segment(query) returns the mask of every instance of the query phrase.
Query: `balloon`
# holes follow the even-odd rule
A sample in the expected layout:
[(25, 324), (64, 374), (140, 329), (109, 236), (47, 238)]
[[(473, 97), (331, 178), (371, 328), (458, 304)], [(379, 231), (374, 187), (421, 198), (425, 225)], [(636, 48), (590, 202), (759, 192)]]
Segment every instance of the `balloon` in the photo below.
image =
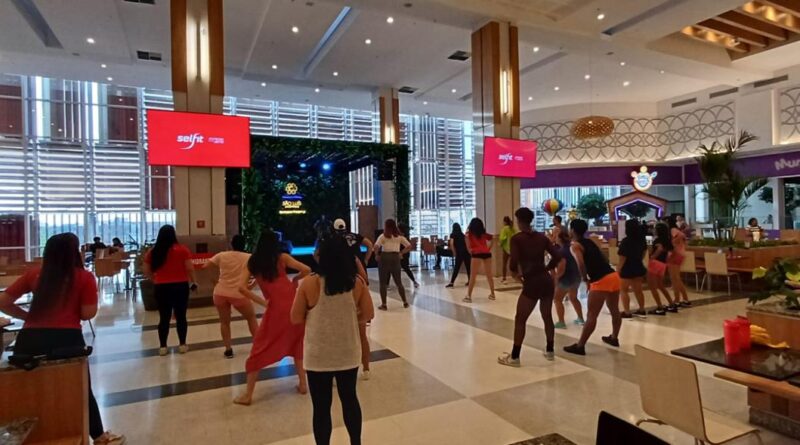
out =
[(564, 204), (560, 200), (553, 198), (544, 201), (542, 205), (542, 210), (549, 215), (554, 215), (564, 208)]

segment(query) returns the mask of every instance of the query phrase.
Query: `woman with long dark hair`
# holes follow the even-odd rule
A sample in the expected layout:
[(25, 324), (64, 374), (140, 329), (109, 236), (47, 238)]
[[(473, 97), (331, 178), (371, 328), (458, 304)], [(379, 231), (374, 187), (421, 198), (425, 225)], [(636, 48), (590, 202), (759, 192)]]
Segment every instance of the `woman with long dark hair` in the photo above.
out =
[(688, 293), (681, 274), (681, 267), (687, 253), (686, 244), (687, 246), (686, 236), (683, 231), (679, 229), (676, 216), (673, 215), (668, 218), (668, 223), (670, 230), (671, 240), (674, 248), (667, 261), (667, 266), (670, 279), (674, 294), (674, 303), (683, 307), (692, 307), (688, 297)]
[(452, 288), (462, 266), (465, 266), (468, 278), (469, 279), (471, 267), (471, 257), (467, 247), (465, 234), (463, 232), (460, 224), (454, 222), (449, 239), (449, 246), (455, 257), (455, 263), (453, 273), (450, 282), (446, 287), (448, 288)]
[(381, 304), (377, 309), (387, 311), (387, 290), (390, 276), (396, 285), (405, 309), (409, 306), (406, 297), (405, 289), (402, 283), (401, 276), (401, 257), (406, 254), (412, 249), (412, 245), (401, 233), (395, 220), (393, 219), (386, 219), (384, 227), (384, 233), (380, 235), (374, 244), (375, 257), (379, 265), (379, 272)]
[(581, 326), (585, 324), (582, 307), (578, 297), (578, 291), (582, 281), (577, 263), (572, 252), (572, 246), (571, 237), (568, 231), (560, 230), (556, 234), (558, 239), (557, 246), (562, 259), (559, 263), (555, 272), (555, 279), (556, 283), (554, 291), (554, 301), (558, 322), (554, 323), (554, 328), (563, 329), (567, 329), (565, 318), (564, 296), (568, 297), (578, 317), (574, 320), (574, 324)]
[[(648, 272), (647, 279), (650, 290), (658, 306), (649, 313), (656, 315), (665, 315), (667, 311), (675, 313), (678, 312), (678, 306), (673, 301), (664, 284), (664, 279), (667, 268), (667, 261), (673, 249), (669, 227), (663, 223), (658, 223), (655, 227), (655, 237), (653, 241), (652, 248), (648, 265)], [(662, 292), (669, 303), (665, 310), (658, 292)]]
[(359, 325), (369, 322), (375, 314), (367, 285), (358, 276), (355, 263), (345, 241), (340, 237), (330, 237), (322, 240), (319, 246), (319, 266), (317, 275), (312, 275), (301, 282), (291, 310), (291, 322), (301, 325), (305, 322), (304, 363), (307, 373), (313, 408), (313, 429), (316, 445), (329, 445), (332, 431), (331, 407), (333, 382), (335, 378), (342, 409), (344, 423), (349, 435), (351, 445), (361, 445), (362, 415), (356, 388), (358, 369), (361, 362), (361, 348), (359, 336)]
[[(630, 219), (625, 222), (625, 229), (626, 237), (620, 242), (618, 247), (619, 263), (618, 268), (621, 281), (621, 295), (623, 310), (621, 314), (622, 318), (631, 318), (635, 316), (641, 318), (646, 318), (643, 284), (647, 271), (643, 261), (647, 246), (646, 239), (640, 223), (634, 219)], [(630, 309), (630, 298), (629, 291), (632, 287), (639, 309), (632, 313)]]
[[(36, 356), (49, 355), (59, 350), (84, 347), (81, 321), (93, 319), (98, 309), (98, 291), (94, 276), (84, 269), (77, 237), (70, 232), (52, 236), (46, 243), (41, 267), (31, 268), (0, 295), (0, 311), (25, 322), (18, 335), (14, 350), (15, 354)], [(126, 442), (124, 437), (104, 430), (98, 406), (90, 385), (88, 397), (89, 431), (95, 445), (120, 445)], [(34, 295), (28, 312), (14, 303), (30, 291)]]
[(194, 270), (189, 249), (178, 242), (175, 228), (170, 225), (165, 225), (160, 228), (154, 247), (144, 255), (144, 274), (153, 280), (155, 296), (158, 305), (159, 315), (158, 333), (160, 345), (159, 355), (164, 356), (168, 353), (167, 344), (171, 319), (174, 314), (179, 341), (178, 351), (182, 354), (188, 351), (186, 340), (188, 330), (187, 313), (190, 288), (194, 287)]
[[(260, 370), (287, 357), (293, 357), (299, 379), (298, 392), (305, 395), (308, 387), (303, 363), (303, 326), (295, 326), (290, 321), (290, 314), (298, 282), (312, 271), (309, 267), (283, 252), (277, 236), (272, 230), (266, 229), (261, 235), (254, 251), (247, 264), (247, 269), (255, 278), (261, 290), (263, 298), (253, 293), (245, 286), (240, 287), (239, 291), (250, 299), (267, 308), (254, 339), (250, 355), (245, 364), (247, 375), (247, 392), (234, 399), (235, 404), (250, 405)], [(288, 270), (295, 270), (299, 273), (290, 280), (288, 276)], [(350, 262), (355, 266), (355, 262), (351, 254)]]
[(478, 276), (482, 272), (486, 276), (490, 289), (489, 300), (495, 301), (494, 285), (492, 267), (492, 256), (491, 252), (493, 241), (493, 236), (487, 233), (483, 221), (478, 218), (473, 218), (468, 227), (468, 231), (466, 235), (468, 249), (471, 256), (471, 264), (470, 277), (468, 289), (468, 295), (462, 300), (467, 303), (472, 303), (472, 295)]

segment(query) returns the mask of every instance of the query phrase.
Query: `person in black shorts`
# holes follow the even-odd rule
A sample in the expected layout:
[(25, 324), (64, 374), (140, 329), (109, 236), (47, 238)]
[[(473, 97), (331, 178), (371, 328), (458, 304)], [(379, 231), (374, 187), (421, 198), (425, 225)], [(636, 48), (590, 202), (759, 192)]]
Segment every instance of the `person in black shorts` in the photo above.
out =
[[(518, 299), (515, 320), (514, 342), (511, 353), (506, 353), (498, 357), (498, 363), (508, 366), (520, 367), (519, 357), (526, 332), (527, 320), (541, 299), (539, 309), (544, 322), (547, 341), (544, 355), (547, 360), (554, 360), (554, 325), (552, 317), (552, 303), (554, 292), (554, 280), (551, 274), (561, 260), (561, 254), (547, 236), (532, 229), (531, 225), (534, 215), (530, 209), (523, 207), (514, 212), (520, 232), (511, 237), (509, 267), (513, 278), (523, 283), (523, 289)], [(549, 262), (545, 265), (545, 251), (551, 256)]]
[[(647, 270), (643, 262), (644, 256), (647, 249), (647, 245), (641, 224), (636, 220), (632, 219), (625, 222), (626, 237), (621, 241), (618, 247), (619, 263), (618, 268), (621, 281), (621, 294), (623, 310), (621, 316), (628, 319), (635, 317), (646, 318), (646, 313), (644, 306), (643, 282), (647, 274)], [(639, 307), (638, 311), (631, 313), (630, 308), (630, 297), (628, 292), (632, 288)]]

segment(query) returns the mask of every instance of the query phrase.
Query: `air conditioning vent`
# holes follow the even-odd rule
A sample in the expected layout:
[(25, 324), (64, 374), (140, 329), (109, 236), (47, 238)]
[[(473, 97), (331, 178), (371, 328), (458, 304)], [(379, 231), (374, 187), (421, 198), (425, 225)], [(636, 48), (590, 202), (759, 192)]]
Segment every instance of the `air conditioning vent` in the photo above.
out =
[(719, 97), (735, 93), (739, 91), (739, 87), (735, 87), (728, 89), (714, 92), (709, 94), (709, 99), (713, 99)]
[(399, 94), (400, 93), (407, 94), (412, 94), (416, 92), (417, 90), (417, 88), (415, 88), (407, 86), (404, 86), (398, 89)]
[(139, 60), (154, 61), (162, 61), (162, 54), (157, 52), (153, 52), (147, 51), (137, 50), (137, 57)]
[(695, 103), (697, 102), (697, 98), (692, 98), (672, 103), (670, 107), (675, 108)]
[(761, 87), (770, 85), (788, 80), (788, 75), (785, 75), (777, 77), (754, 82), (753, 85), (754, 88), (759, 88)]
[(460, 50), (455, 52), (448, 57), (448, 59), (452, 60), (461, 61), (466, 61), (471, 57), (471, 53), (464, 51), (460, 51)]
[(125, 2), (141, 4), (153, 5), (155, 4), (155, 0), (124, 0)]

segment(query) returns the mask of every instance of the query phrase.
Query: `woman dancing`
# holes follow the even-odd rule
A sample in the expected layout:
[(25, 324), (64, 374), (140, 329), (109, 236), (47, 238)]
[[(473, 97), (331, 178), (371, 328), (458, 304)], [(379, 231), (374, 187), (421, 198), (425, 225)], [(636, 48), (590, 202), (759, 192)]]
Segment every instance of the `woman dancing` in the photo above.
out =
[(466, 236), (469, 252), (471, 256), (471, 267), (469, 284), (467, 296), (462, 300), (467, 303), (472, 303), (472, 295), (478, 276), (482, 272), (486, 276), (490, 289), (489, 300), (493, 301), (496, 299), (494, 289), (494, 285), (492, 267), (492, 256), (491, 251), (493, 243), (493, 236), (487, 233), (483, 221), (478, 218), (473, 218), (468, 227), (468, 231)]

